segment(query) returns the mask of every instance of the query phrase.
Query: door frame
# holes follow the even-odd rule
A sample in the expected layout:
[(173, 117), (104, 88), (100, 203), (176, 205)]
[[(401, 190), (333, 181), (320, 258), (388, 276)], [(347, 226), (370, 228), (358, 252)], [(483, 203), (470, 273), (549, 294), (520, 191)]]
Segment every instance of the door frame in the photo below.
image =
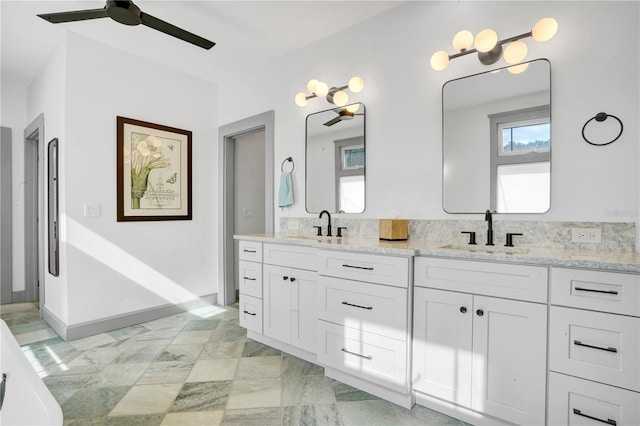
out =
[(234, 259), (234, 176), (235, 138), (260, 131), (264, 131), (265, 137), (265, 233), (273, 233), (274, 227), (274, 111), (270, 110), (220, 127), (218, 134), (218, 186), (219, 191), (218, 222), (218, 230), (220, 238), (218, 238), (218, 279), (221, 295), (218, 299), (218, 303), (225, 305), (233, 305), (236, 301)]
[[(44, 304), (44, 234), (43, 229), (44, 223), (43, 210), (44, 206), (43, 197), (44, 191), (43, 186), (44, 167), (43, 162), (44, 120), (44, 114), (40, 114), (24, 129), (24, 179), (26, 183), (24, 189), (25, 275), (25, 301), (32, 301), (39, 300), (40, 313)], [(35, 181), (35, 185), (28, 184)]]

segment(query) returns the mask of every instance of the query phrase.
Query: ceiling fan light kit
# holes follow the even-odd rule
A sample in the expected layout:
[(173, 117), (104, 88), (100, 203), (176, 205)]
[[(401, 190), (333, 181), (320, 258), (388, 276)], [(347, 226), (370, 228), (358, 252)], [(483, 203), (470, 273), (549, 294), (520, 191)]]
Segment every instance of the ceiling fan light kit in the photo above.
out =
[(52, 23), (63, 23), (94, 19), (104, 18), (108, 17), (119, 23), (131, 26), (140, 25), (140, 24), (208, 50), (213, 47), (215, 43), (188, 31), (178, 27), (144, 12), (130, 0), (107, 0), (105, 8), (53, 13), (41, 14), (36, 15)]

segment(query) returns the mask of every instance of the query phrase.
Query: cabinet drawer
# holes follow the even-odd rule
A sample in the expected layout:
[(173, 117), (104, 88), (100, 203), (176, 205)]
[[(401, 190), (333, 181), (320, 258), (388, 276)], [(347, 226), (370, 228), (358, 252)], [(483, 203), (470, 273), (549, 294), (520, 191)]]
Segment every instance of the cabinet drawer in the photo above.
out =
[(239, 275), (238, 273), (239, 281), (239, 290), (241, 294), (247, 295), (259, 298), (262, 298), (262, 264), (260, 263), (245, 261), (239, 261)]
[(550, 345), (549, 365), (551, 370), (585, 378), (628, 389), (640, 391), (640, 366), (639, 361), (640, 319), (632, 317), (551, 306), (549, 339)]
[(389, 256), (336, 251), (324, 250), (319, 250), (319, 274), (323, 275), (369, 282), (389, 285), (399, 287), (408, 288), (410, 272), (410, 259), (406, 257)]
[(550, 302), (553, 304), (601, 311), (636, 316), (640, 316), (640, 275), (599, 271), (582, 270), (559, 268), (551, 268), (551, 279)]
[(549, 377), (548, 425), (580, 425), (591, 426), (601, 424), (606, 424), (623, 426), (640, 424), (640, 394), (626, 390), (556, 373), (550, 372)]
[(323, 276), (319, 276), (319, 318), (331, 322), (404, 341), (407, 340), (407, 289)]
[(317, 271), (317, 249), (310, 247), (285, 245), (277, 244), (264, 244), (264, 251), (263, 262), (267, 264), (283, 266), (315, 271)]
[(547, 297), (548, 272), (546, 267), (507, 264), (422, 257), (417, 257), (415, 261), (414, 285), (422, 287), (435, 288), (528, 301), (546, 303)]
[(252, 331), (259, 333), (262, 333), (263, 328), (262, 325), (263, 318), (262, 299), (257, 298), (241, 294), (239, 302), (239, 322), (240, 326)]
[(238, 259), (256, 262), (262, 262), (262, 243), (254, 241), (240, 240), (239, 243), (239, 250)]
[(318, 361), (322, 364), (332, 367), (380, 385), (405, 393), (409, 391), (407, 363), (407, 346), (406, 342), (388, 338), (356, 329), (337, 325), (323, 321), (318, 321), (319, 336), (318, 343)]

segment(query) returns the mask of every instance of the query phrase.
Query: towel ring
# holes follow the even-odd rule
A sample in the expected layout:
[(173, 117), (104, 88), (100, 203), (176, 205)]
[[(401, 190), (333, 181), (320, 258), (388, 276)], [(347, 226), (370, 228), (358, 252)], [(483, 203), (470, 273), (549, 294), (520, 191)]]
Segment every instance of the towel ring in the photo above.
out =
[(286, 162), (291, 162), (292, 167), (290, 172), (287, 173), (293, 173), (293, 172), (295, 168), (295, 164), (292, 158), (293, 157), (288, 157), (284, 159), (281, 165), (281, 170), (283, 174), (285, 172), (284, 167)]
[[(596, 146), (604, 146), (612, 143), (616, 141), (621, 135), (623, 131), (623, 124), (621, 120), (617, 117), (613, 115), (608, 114), (604, 112), (600, 112), (590, 119), (585, 123), (582, 129), (582, 136), (585, 141), (590, 144)], [(617, 136), (612, 140), (608, 142), (604, 143), (596, 143), (589, 141), (585, 135), (585, 129), (590, 122), (594, 120), (597, 122), (601, 122), (605, 121), (609, 117), (611, 117), (618, 121), (620, 125), (620, 130)]]

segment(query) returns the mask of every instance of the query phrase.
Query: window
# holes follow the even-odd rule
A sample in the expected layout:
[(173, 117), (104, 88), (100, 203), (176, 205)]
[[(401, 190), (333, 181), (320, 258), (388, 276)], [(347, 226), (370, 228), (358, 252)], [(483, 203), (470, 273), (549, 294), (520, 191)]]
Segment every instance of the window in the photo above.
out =
[(338, 212), (357, 213), (364, 211), (365, 205), (365, 154), (364, 141), (362, 137), (355, 137), (346, 139), (336, 140), (335, 145), (336, 159), (335, 163), (336, 201)]
[(550, 201), (550, 110), (549, 105), (490, 115), (491, 131), (491, 209), (498, 212), (518, 213), (523, 212), (544, 212), (549, 209)]

